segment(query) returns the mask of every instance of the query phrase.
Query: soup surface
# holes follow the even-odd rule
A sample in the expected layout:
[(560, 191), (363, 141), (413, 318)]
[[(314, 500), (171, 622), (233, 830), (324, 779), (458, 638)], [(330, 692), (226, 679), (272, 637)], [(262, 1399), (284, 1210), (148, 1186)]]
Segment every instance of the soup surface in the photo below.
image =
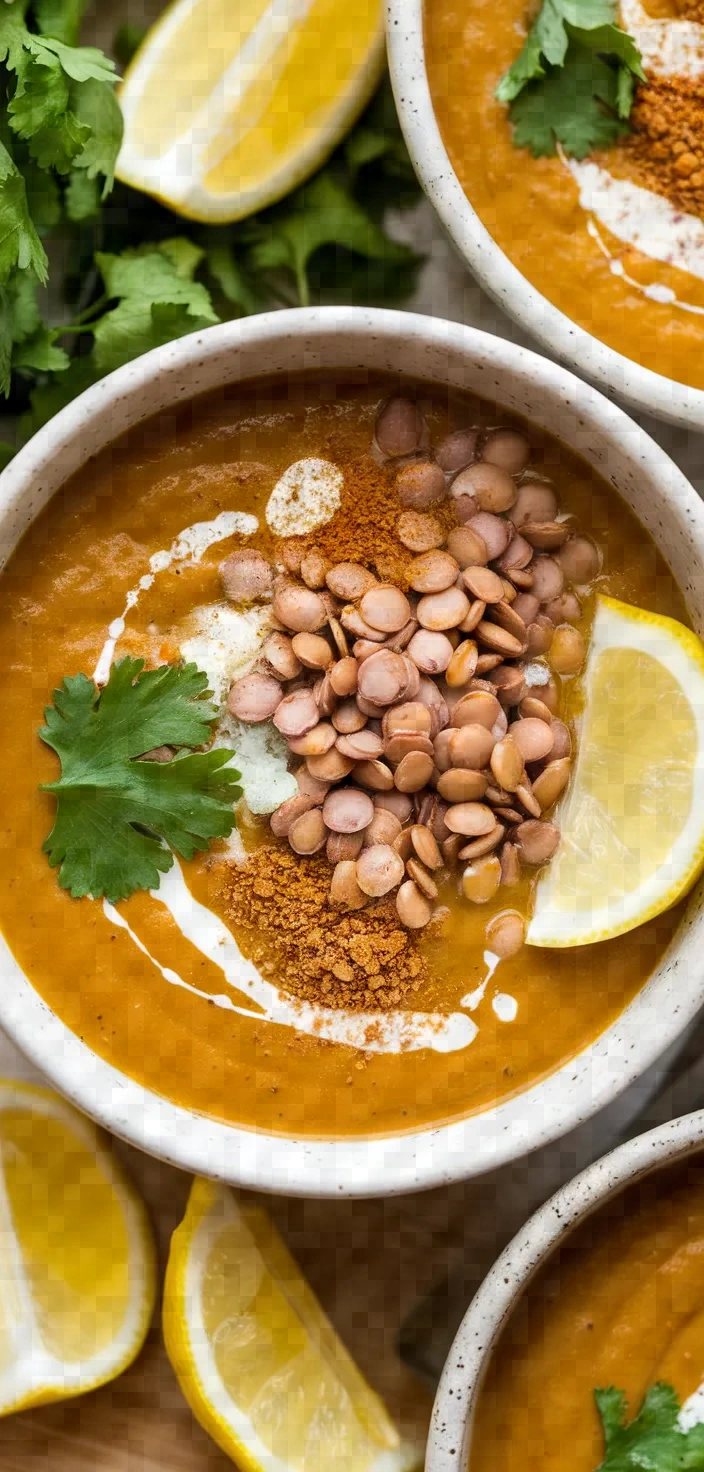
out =
[[(556, 156), (535, 158), (526, 148), (514, 148), (507, 108), (494, 97), (496, 85), (520, 52), (531, 7), (519, 0), (425, 0), (425, 29), (428, 76), (437, 119), (452, 165), (469, 199), (492, 237), (533, 286), (577, 324), (617, 351), (659, 374), (699, 388), (704, 387), (704, 283), (702, 268), (702, 225), (693, 206), (686, 219), (691, 250), (678, 245), (686, 204), (675, 208), (664, 196), (646, 190), (628, 200), (622, 190), (624, 179), (644, 188), (632, 166), (628, 143), (595, 154), (581, 163)], [(645, 50), (650, 16), (636, 0), (621, 6), (623, 23)], [(676, 6), (677, 13), (701, 20), (695, 4)], [(676, 10), (666, 3), (657, 12), (664, 20)], [(699, 24), (699, 52), (704, 54), (704, 28)], [(667, 137), (659, 155), (665, 158), (673, 141)]]
[[(524, 1294), (496, 1348), (479, 1400), (469, 1464), (473, 1472), (565, 1472), (565, 1449), (569, 1447), (569, 1472), (594, 1472), (603, 1459), (604, 1445), (593, 1390), (613, 1386), (628, 1396), (628, 1421), (637, 1414), (648, 1388), (660, 1381), (673, 1387), (681, 1404), (693, 1397), (704, 1381), (704, 1168), (699, 1157), (690, 1165), (660, 1172), (619, 1196), (569, 1236)], [(688, 1407), (685, 1427), (704, 1418), (704, 1401), (700, 1397)]]
[[(60, 887), (41, 847), (53, 821), (54, 800), (37, 786), (57, 777), (57, 758), (38, 738), (44, 707), (63, 678), (127, 653), (142, 653), (152, 665), (181, 656), (197, 661), (217, 687), (240, 639), (245, 659), (253, 629), (224, 611), (217, 566), (233, 548), (252, 544), (274, 558), (277, 545), (264, 517), (268, 498), (285, 469), (306, 456), (322, 456), (340, 470), (343, 498), (332, 522), (342, 544), (364, 496), (374, 497), (375, 517), (397, 506), (388, 475), (368, 453), (379, 404), (398, 384), (366, 376), (363, 382), (293, 380), (285, 387), (260, 383), (220, 393), (148, 422), (92, 460), (58, 493), (27, 534), (0, 578), (0, 672), (4, 695), (2, 733), (2, 840), (5, 880), (0, 890), (0, 922), (11, 949), (42, 998), (92, 1049), (141, 1083), (181, 1104), (248, 1126), (323, 1136), (413, 1129), (462, 1116), (517, 1093), (577, 1053), (614, 1020), (655, 966), (678, 922), (673, 911), (628, 936), (582, 950), (523, 950), (489, 975), (484, 957), (484, 926), (505, 901), (473, 907), (459, 900), (449, 880), (440, 897), (448, 909), (444, 925), (416, 942), (428, 968), (422, 986), (380, 1022), (316, 1008), (306, 1016), (277, 988), (266, 963), (266, 936), (238, 921), (237, 907), (223, 903), (224, 878), (234, 870), (232, 847), (222, 843), (190, 864), (176, 863), (156, 896), (141, 892), (116, 908), (90, 899), (74, 900)], [(683, 601), (653, 543), (611, 489), (567, 449), (529, 427), (537, 471), (558, 481), (563, 503), (604, 549), (603, 592), (674, 617), (685, 618)], [(419, 391), (434, 442), (456, 425), (508, 422), (498, 407), (422, 386)], [(378, 1042), (398, 1021), (420, 1030), (421, 1043), (406, 1050)], [(242, 819), (246, 847), (272, 841), (267, 822)], [(511, 999), (510, 1009), (492, 1005), (498, 993)]]

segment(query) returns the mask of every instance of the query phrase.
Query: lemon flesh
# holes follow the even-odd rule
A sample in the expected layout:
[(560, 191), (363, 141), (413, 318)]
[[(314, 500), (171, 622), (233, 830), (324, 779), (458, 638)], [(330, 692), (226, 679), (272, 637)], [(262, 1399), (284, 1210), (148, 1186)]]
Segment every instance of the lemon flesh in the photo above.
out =
[(82, 1393), (121, 1374), (140, 1349), (149, 1325), (155, 1298), (155, 1267), (153, 1243), (145, 1210), (96, 1128), (51, 1091), (0, 1080), (0, 1237), (3, 1265), (0, 1307), (0, 1414)]
[(265, 1212), (223, 1185), (196, 1179), (184, 1220), (172, 1239), (164, 1292), (164, 1335), (168, 1353), (184, 1393), (198, 1420), (245, 1472), (364, 1472), (407, 1472), (423, 1463), (420, 1450), (404, 1446), (379, 1397), (373, 1392), (350, 1357)]
[(577, 761), (573, 779), (556, 818), (562, 837), (557, 855), (539, 883), (527, 939), (530, 944), (549, 947), (576, 946), (620, 935), (671, 907), (691, 886), (704, 865), (704, 646), (692, 631), (675, 621), (604, 597), (598, 600), (584, 683), (584, 710), (579, 722)]
[(357, 0), (351, 5), (337, 0), (174, 0), (149, 34), (126, 73), (119, 93), (126, 128), (116, 171), (119, 179), (157, 197), (187, 217), (219, 223), (238, 219), (282, 197), (315, 170), (342, 137), (371, 96), (383, 65), (383, 16), (381, 0)]

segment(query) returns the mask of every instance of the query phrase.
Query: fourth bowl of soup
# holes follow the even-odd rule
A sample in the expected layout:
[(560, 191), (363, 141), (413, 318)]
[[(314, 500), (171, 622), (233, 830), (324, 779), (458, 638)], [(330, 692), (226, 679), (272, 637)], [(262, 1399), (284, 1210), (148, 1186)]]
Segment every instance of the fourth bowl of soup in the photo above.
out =
[(704, 1114), (699, 1110), (633, 1139), (574, 1178), (528, 1221), (495, 1264), (473, 1300), (451, 1350), (436, 1397), (426, 1463), (427, 1472), (559, 1472), (619, 1472), (637, 1468), (658, 1472), (701, 1467), (704, 1453)]
[(419, 178), (455, 244), (477, 278), (505, 310), (552, 353), (635, 406), (679, 423), (702, 428), (704, 417), (704, 35), (700, 4), (626, 0), (576, 10), (558, 0), (501, 0), (387, 0), (390, 66), (401, 122)]
[(4, 474), (1, 505), (0, 662), (4, 692), (0, 1022), (66, 1094), (114, 1131), (188, 1168), (269, 1189), (315, 1193), (398, 1191), (478, 1173), (558, 1135), (601, 1107), (679, 1036), (701, 1001), (701, 900), (696, 884), (704, 855), (704, 655), (702, 650), (704, 513), (696, 496), (664, 453), (619, 410), (557, 366), (484, 334), (410, 315), (330, 309), (279, 314), (217, 328), (149, 355), (98, 384), (36, 436)]

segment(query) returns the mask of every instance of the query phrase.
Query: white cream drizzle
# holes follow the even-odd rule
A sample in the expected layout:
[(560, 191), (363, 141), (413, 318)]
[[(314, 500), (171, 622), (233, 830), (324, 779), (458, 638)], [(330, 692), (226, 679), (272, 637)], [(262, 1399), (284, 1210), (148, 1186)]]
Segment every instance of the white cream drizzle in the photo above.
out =
[(183, 530), (168, 550), (161, 550), (152, 555), (149, 561), (150, 572), (141, 577), (136, 587), (127, 593), (123, 614), (112, 621), (108, 628), (108, 636), (104, 644), (93, 674), (93, 679), (97, 685), (105, 684), (108, 678), (117, 642), (124, 632), (127, 614), (138, 604), (142, 592), (148, 590), (153, 584), (157, 574), (166, 570), (175, 562), (199, 563), (208, 548), (238, 532), (244, 535), (251, 535), (257, 531), (259, 523), (256, 517), (247, 513), (228, 511), (220, 513), (214, 520), (195, 523)]
[(438, 1052), (452, 1052), (469, 1046), (478, 1032), (476, 1025), (465, 1013), (454, 1012), (448, 1015), (406, 1012), (399, 1010), (375, 1013), (328, 1009), (292, 998), (262, 978), (252, 963), (243, 957), (232, 934), (216, 914), (196, 900), (188, 888), (178, 860), (162, 878), (158, 889), (151, 891), (152, 897), (167, 908), (184, 938), (221, 970), (228, 985), (249, 999), (250, 1006), (237, 1005), (229, 994), (210, 995), (184, 981), (177, 972), (160, 964), (115, 907), (103, 901), (104, 914), (112, 923), (124, 928), (142, 953), (156, 966), (166, 981), (220, 1007), (257, 1020), (290, 1027), (318, 1038), (372, 1053), (391, 1053), (428, 1048)]
[(516, 999), (509, 994), (497, 992), (492, 1000), (492, 1007), (499, 1020), (503, 1022), (511, 1022), (515, 1020), (518, 1010), (518, 1004)]
[[(686, 272), (704, 280), (704, 222), (699, 217), (679, 211), (666, 199), (626, 179), (615, 178), (594, 162), (563, 158), (579, 188), (581, 206), (615, 237), (653, 259)], [(625, 278), (652, 300), (670, 302), (678, 301), (672, 289), (660, 283), (645, 284)], [(614, 273), (625, 277), (626, 273), (619, 258), (612, 255), (599, 236), (598, 243), (608, 258)], [(681, 302), (677, 303), (689, 310), (700, 310)]]
[(641, 55), (644, 69), (650, 75), (663, 77), (674, 76), (693, 81), (704, 77), (704, 25), (688, 19), (652, 18), (639, 0), (620, 0), (620, 25), (632, 36)]
[(289, 466), (272, 490), (266, 509), (266, 521), (278, 536), (289, 536), (306, 534), (329, 521), (340, 506), (344, 476), (339, 467), (323, 459), (305, 458)]
[[(109, 921), (125, 930), (133, 942), (168, 982), (226, 1010), (295, 1029), (306, 1034), (374, 1053), (394, 1053), (427, 1048), (437, 1052), (452, 1052), (469, 1047), (479, 1028), (464, 1012), (441, 1014), (393, 1010), (381, 1013), (328, 1009), (292, 998), (267, 981), (241, 953), (232, 934), (216, 914), (194, 900), (177, 860), (151, 896), (168, 909), (183, 936), (220, 968), (228, 985), (248, 997), (258, 1011), (237, 1005), (227, 993), (211, 995), (196, 988), (154, 957), (120, 912), (105, 900), (102, 907)], [(237, 532), (250, 536), (258, 529), (258, 519), (245, 513), (224, 512), (211, 521), (197, 523), (181, 532), (169, 550), (158, 551), (149, 559), (150, 570), (127, 595), (123, 614), (111, 622), (93, 677), (97, 685), (106, 683), (118, 640), (124, 632), (126, 616), (159, 574), (176, 562), (199, 563), (207, 548)], [(236, 657), (247, 666), (243, 648), (250, 636), (250, 656), (254, 658), (266, 628), (266, 618), (250, 623), (248, 637), (235, 628), (220, 604), (194, 610), (192, 635), (179, 646), (186, 657), (197, 658), (223, 699), (224, 646), (230, 636), (237, 641)], [(294, 778), (286, 771), (282, 754), (272, 746), (249, 750), (242, 736), (243, 786), (254, 811), (269, 812), (298, 788)], [(238, 740), (226, 711), (221, 717), (215, 744), (229, 744)], [(228, 847), (235, 862), (245, 861), (244, 849), (236, 832)], [(486, 951), (487, 976), (480, 989), (482, 996), (499, 960)], [(264, 779), (254, 771), (258, 760), (266, 757)], [(206, 650), (209, 631), (218, 648)], [(250, 791), (246, 784), (248, 759), (252, 769)], [(479, 1005), (475, 1002), (462, 998), (461, 1006)], [(219, 612), (212, 631), (213, 609)], [(327, 520), (337, 508), (332, 504)], [(261, 790), (261, 806), (256, 805)]]
[(704, 1423), (704, 1382), (683, 1402), (678, 1415), (678, 1424), (681, 1431), (687, 1432), (697, 1425)]

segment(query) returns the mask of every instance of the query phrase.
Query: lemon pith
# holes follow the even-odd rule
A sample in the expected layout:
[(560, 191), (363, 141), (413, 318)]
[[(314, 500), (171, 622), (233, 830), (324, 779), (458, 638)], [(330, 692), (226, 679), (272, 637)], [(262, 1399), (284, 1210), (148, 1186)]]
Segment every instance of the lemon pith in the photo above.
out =
[(584, 944), (625, 933), (672, 906), (692, 885), (704, 865), (704, 646), (694, 633), (678, 622), (601, 596), (597, 605), (584, 682), (584, 709), (579, 725), (576, 767), (557, 819), (561, 832), (560, 850), (538, 885), (535, 909), (527, 934), (529, 944), (562, 947)]
[(379, 1397), (372, 1391), (351, 1359), (265, 1212), (220, 1184), (195, 1180), (184, 1219), (172, 1238), (164, 1290), (164, 1335), (167, 1351), (185, 1396), (199, 1422), (245, 1472), (326, 1472), (333, 1467), (341, 1472), (403, 1472), (419, 1465), (419, 1452), (403, 1445)]
[(323, 162), (370, 99), (383, 65), (383, 14), (380, 0), (359, 0), (352, 6), (334, 0), (237, 0), (173, 0), (151, 31), (125, 74), (119, 94), (126, 128), (117, 167), (119, 179), (153, 195), (184, 216), (213, 223), (236, 220), (279, 199), (305, 179)]
[(81, 1394), (113, 1379), (134, 1359), (144, 1341), (153, 1310), (156, 1290), (155, 1253), (146, 1211), (96, 1127), (50, 1090), (0, 1079), (0, 1225), (5, 1261), (0, 1329), (0, 1415)]

